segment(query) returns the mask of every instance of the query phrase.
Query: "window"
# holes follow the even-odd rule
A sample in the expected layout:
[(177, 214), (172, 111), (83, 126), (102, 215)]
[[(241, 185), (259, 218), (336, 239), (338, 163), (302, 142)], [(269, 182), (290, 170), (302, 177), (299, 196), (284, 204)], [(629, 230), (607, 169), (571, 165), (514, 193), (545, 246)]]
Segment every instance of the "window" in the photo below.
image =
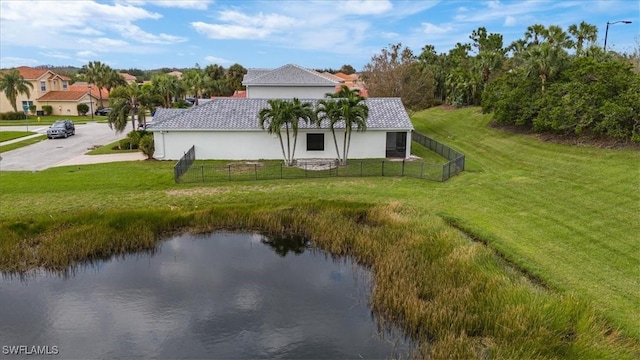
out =
[(67, 90), (68, 88), (68, 81), (62, 81), (62, 86), (63, 90)]
[(41, 91), (44, 91), (42, 92), (46, 91), (46, 81), (40, 81), (40, 87)]
[(22, 106), (29, 106), (33, 105), (33, 101), (28, 100), (26, 101), (22, 101)]
[(307, 134), (307, 151), (324, 151), (324, 134)]

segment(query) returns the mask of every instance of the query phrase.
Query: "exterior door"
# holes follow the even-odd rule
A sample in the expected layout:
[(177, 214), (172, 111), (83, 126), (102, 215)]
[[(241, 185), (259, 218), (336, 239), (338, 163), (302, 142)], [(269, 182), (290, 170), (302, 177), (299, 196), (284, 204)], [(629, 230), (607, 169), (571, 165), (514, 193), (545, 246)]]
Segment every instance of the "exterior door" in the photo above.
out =
[(386, 139), (386, 158), (406, 158), (407, 133), (406, 132), (387, 132)]

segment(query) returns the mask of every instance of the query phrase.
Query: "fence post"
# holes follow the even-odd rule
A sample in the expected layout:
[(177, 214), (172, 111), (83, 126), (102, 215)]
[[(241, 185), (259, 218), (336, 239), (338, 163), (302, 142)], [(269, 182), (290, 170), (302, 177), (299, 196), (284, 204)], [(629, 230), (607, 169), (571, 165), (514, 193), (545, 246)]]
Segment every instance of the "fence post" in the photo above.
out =
[(231, 178), (231, 165), (228, 165), (228, 179), (230, 182)]

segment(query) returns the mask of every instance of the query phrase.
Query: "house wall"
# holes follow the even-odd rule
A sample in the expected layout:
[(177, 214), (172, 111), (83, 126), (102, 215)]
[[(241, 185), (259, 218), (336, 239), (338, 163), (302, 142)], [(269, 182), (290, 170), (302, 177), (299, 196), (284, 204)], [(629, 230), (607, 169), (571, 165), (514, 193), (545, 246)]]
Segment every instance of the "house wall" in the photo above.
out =
[[(282, 152), (278, 138), (263, 131), (154, 131), (155, 151), (154, 158), (164, 160), (178, 160), (194, 144), (197, 159), (254, 160), (263, 159), (267, 160), (276, 159), (283, 159)], [(331, 133), (327, 130), (299, 131), (296, 149), (295, 158), (336, 158), (335, 147)], [(351, 159), (376, 158), (384, 158), (386, 150), (386, 131), (370, 130), (364, 132), (353, 132), (351, 140), (351, 144), (348, 156)], [(307, 151), (306, 136), (307, 132), (324, 134), (324, 151)], [(342, 133), (338, 132), (336, 136), (341, 153), (343, 137)], [(410, 154), (410, 141), (407, 150)], [(286, 150), (286, 138), (283, 139)]]
[[(33, 81), (29, 81), (34, 87), (32, 88), (29, 87), (30, 96), (27, 96), (21, 93), (17, 95), (16, 100), (17, 111), (23, 111), (22, 106), (22, 101), (32, 101), (32, 103), (37, 105), (37, 101), (35, 99), (42, 95), (39, 91), (39, 86), (36, 87), (37, 82), (39, 85), (39, 81)], [(13, 110), (12, 105), (6, 97), (5, 93), (0, 91), (0, 112), (12, 112)]]
[[(48, 105), (52, 106), (53, 110), (52, 115), (71, 116), (78, 116), (77, 105), (81, 102), (75, 101), (36, 101), (37, 110), (42, 110), (42, 105)], [(89, 105), (89, 100), (86, 100), (87, 105)]]
[(301, 99), (315, 99), (324, 98), (326, 93), (335, 93), (335, 85), (323, 86), (253, 86), (247, 86), (247, 98), (265, 98), (269, 99), (276, 98), (293, 98), (295, 97)]

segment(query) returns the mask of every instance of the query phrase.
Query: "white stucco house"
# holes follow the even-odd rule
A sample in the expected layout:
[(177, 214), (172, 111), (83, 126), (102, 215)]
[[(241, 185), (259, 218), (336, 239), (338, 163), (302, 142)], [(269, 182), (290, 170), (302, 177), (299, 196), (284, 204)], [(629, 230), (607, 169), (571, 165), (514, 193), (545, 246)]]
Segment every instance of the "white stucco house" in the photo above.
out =
[[(258, 114), (261, 109), (269, 107), (267, 101), (274, 98), (289, 99), (296, 97), (305, 102), (315, 103), (329, 93), (333, 93), (339, 82), (314, 71), (294, 65), (286, 65), (276, 69), (250, 69), (242, 82), (247, 87), (247, 98), (216, 98), (204, 104), (187, 109), (158, 109), (148, 130), (153, 132), (155, 144), (155, 158), (162, 160), (177, 160), (194, 145), (197, 159), (256, 160), (282, 159), (282, 152), (278, 138), (259, 127)], [(408, 158), (410, 154), (412, 124), (400, 98), (369, 98), (364, 100), (369, 108), (366, 131), (352, 133), (349, 159), (377, 158)], [(332, 135), (328, 127), (305, 124), (301, 122), (295, 155), (297, 159), (312, 158), (337, 159)], [(342, 144), (343, 136), (342, 127), (338, 123), (336, 130), (338, 144)]]

